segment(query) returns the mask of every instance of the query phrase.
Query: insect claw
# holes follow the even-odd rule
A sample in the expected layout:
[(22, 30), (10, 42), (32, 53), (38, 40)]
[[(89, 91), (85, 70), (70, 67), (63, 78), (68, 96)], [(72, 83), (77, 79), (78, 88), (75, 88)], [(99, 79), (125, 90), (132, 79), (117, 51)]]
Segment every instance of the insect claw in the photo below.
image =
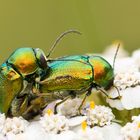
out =
[(118, 96), (118, 97), (121, 101), (122, 96)]
[(57, 106), (55, 106), (54, 109), (54, 114), (57, 114)]
[(119, 100), (123, 97), (121, 96), (120, 96), (113, 98), (110, 96), (108, 96), (109, 99), (114, 100)]

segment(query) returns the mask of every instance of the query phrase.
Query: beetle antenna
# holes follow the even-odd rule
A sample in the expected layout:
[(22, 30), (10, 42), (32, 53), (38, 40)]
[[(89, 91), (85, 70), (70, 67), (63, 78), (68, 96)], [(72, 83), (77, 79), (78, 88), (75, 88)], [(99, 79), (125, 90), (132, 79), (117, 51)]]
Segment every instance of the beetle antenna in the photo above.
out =
[(114, 56), (113, 65), (113, 70), (115, 67), (115, 61), (119, 50), (120, 44), (119, 42)]
[(81, 35), (81, 32), (80, 32), (76, 30), (71, 29), (71, 30), (66, 31), (61, 34), (56, 40), (50, 49), (50, 50), (46, 57), (48, 58), (54, 50), (56, 46), (60, 41), (63, 37), (70, 33), (75, 33)]

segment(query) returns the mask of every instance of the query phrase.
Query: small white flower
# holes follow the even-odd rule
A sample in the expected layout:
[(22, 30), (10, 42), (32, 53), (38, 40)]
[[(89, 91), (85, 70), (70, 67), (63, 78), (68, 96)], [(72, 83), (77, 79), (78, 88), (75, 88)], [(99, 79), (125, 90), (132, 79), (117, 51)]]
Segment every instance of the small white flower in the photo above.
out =
[(63, 131), (65, 131), (69, 129), (68, 121), (65, 116), (62, 116), (58, 114), (57, 115), (51, 114), (52, 115), (46, 114), (44, 116), (40, 118), (40, 123), (44, 129), (47, 133), (55, 133), (55, 134), (59, 133)]
[(68, 124), (69, 122), (69, 125), (71, 128), (74, 127), (81, 125), (81, 124), (84, 120), (85, 122), (87, 118), (87, 116), (76, 116), (78, 117), (74, 117), (70, 118)]
[(62, 104), (58, 106), (57, 110), (58, 114), (63, 115), (67, 117), (69, 117), (76, 116), (78, 113), (78, 109), (81, 104), (82, 100), (83, 99), (77, 98), (73, 99), (69, 99)]
[(0, 140), (8, 140), (4, 135), (0, 133)]
[(136, 116), (133, 116), (132, 119), (133, 123), (138, 124), (140, 124), (140, 115)]
[(130, 122), (125, 125), (121, 130), (121, 133), (124, 139), (125, 140), (139, 140), (140, 138), (140, 115), (136, 116), (133, 116), (132, 119), (132, 123), (130, 123)]
[(106, 125), (103, 127), (96, 126), (92, 128), (96, 130), (97, 130), (101, 133), (102, 133), (104, 140), (122, 140), (121, 137), (122, 139), (120, 131), (122, 127), (118, 124), (116, 123), (111, 123), (110, 125)]
[(28, 122), (21, 117), (15, 117), (11, 118), (7, 118), (4, 125), (2, 130), (1, 133), (5, 135), (8, 133), (18, 134), (24, 132), (28, 125)]
[(140, 128), (134, 123), (128, 123), (121, 129), (121, 133), (124, 138), (124, 140), (139, 140), (140, 136)]
[[(107, 100), (106, 101), (111, 105), (109, 106), (114, 107), (120, 110), (126, 109), (129, 110), (136, 108), (139, 108), (140, 106), (140, 92), (139, 94), (140, 86), (140, 74), (139, 72), (135, 72), (131, 73), (126, 72), (126, 73), (117, 74), (114, 80), (114, 84), (119, 90), (119, 94), (121, 95), (121, 99), (117, 100), (112, 100), (107, 98)], [(117, 91), (113, 86), (108, 92), (110, 97), (114, 97), (113, 98), (118, 96), (118, 92)]]
[(130, 87), (134, 87), (138, 85), (140, 85), (140, 73), (138, 72), (121, 72), (123, 73), (118, 73), (115, 77), (114, 81), (114, 85), (116, 86), (121, 90), (123, 90)]
[(93, 129), (87, 128), (87, 130), (83, 131), (84, 130), (80, 130), (76, 133), (79, 133), (77, 134), (78, 136), (74, 139), (77, 140), (104, 140), (102, 133), (100, 131)]
[(109, 107), (101, 106), (95, 106), (95, 108), (93, 109), (88, 108), (87, 111), (87, 124), (91, 126), (97, 125), (100, 126), (109, 125), (111, 122), (115, 117), (112, 112), (112, 111)]
[[(121, 94), (121, 99), (119, 100), (112, 100), (107, 98), (107, 101), (111, 107), (114, 107), (120, 110), (126, 109), (129, 110), (140, 107), (140, 101), (139, 103), (140, 97), (139, 91), (140, 89), (140, 73), (138, 67), (134, 62), (134, 61), (131, 56), (130, 58), (120, 59), (116, 64), (114, 83), (114, 84), (119, 90), (120, 96)], [(113, 87), (108, 91), (110, 97), (114, 97), (113, 98), (118, 96), (118, 94), (117, 90)]]

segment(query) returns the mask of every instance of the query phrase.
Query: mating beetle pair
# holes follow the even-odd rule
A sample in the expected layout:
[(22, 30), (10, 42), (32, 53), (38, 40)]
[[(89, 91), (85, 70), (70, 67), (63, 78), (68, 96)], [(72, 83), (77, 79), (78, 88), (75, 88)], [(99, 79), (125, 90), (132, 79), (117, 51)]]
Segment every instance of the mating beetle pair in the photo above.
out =
[[(74, 56), (68, 56), (59, 58), (52, 60), (46, 59), (50, 54), (57, 43), (65, 34), (73, 32), (77, 33), (79, 32), (71, 30), (64, 33), (60, 37), (52, 48), (50, 52), (46, 57), (41, 49), (23, 48), (17, 49), (0, 67), (0, 112), (7, 114), (9, 116), (22, 116), (27, 119), (31, 118), (41, 110), (49, 103), (58, 99), (62, 99), (62, 103), (65, 100), (70, 97), (74, 97), (83, 93), (86, 93), (82, 103), (83, 103), (86, 98), (86, 96), (90, 95), (92, 88), (96, 88), (96, 89), (101, 91), (107, 96), (108, 96), (105, 90), (110, 88), (113, 84), (114, 74), (112, 66), (103, 58), (99, 56), (78, 55)], [(82, 105), (80, 105), (79, 110)], [(61, 102), (56, 105), (60, 104)], [(113, 99), (119, 99), (118, 98)]]

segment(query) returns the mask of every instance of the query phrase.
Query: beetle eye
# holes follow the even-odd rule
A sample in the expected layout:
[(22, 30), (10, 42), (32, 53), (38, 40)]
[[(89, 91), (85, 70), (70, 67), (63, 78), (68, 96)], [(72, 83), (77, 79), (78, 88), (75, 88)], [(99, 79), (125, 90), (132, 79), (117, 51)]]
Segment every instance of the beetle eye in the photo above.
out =
[(47, 59), (44, 53), (41, 49), (37, 48), (36, 47), (35, 52), (37, 60), (37, 62), (41, 68), (46, 68), (47, 66)]

